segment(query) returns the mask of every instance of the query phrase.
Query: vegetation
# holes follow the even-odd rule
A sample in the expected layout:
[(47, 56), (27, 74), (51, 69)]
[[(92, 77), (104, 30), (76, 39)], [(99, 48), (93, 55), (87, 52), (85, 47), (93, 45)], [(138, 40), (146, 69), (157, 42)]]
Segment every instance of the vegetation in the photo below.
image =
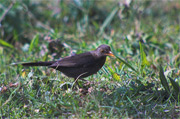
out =
[[(131, 118), (178, 118), (180, 114), (180, 12), (180, 3), (177, 1), (160, 1), (156, 0), (150, 1), (135, 1), (129, 0), (119, 1), (71, 0), (73, 1), (57, 0), (52, 1), (44, 0), (32, 1), (24, 0), (18, 0), (12, 1), (4, 0), (0, 0), (0, 30), (0, 118), (24, 118), (28, 117), (39, 118)], [(74, 80), (65, 76), (61, 73), (52, 69), (41, 67), (23, 67), (20, 65), (14, 65), (14, 63), (36, 61), (45, 61), (56, 60), (62, 57), (68, 56), (74, 53), (81, 53), (86, 51), (93, 50), (102, 44), (107, 44), (111, 46), (113, 52), (117, 58), (112, 58), (108, 57), (105, 65), (97, 74), (86, 78), (87, 82), (79, 80), (79, 86), (73, 85)]]

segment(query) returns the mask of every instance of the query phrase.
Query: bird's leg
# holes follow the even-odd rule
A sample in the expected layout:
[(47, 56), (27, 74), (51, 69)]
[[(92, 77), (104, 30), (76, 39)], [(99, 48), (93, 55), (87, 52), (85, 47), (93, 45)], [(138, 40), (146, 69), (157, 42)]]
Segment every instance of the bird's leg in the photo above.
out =
[(78, 81), (79, 77), (78, 78), (74, 78), (75, 82), (74, 80), (72, 87), (74, 87), (75, 83), (79, 88), (80, 86)]
[(79, 87), (79, 83), (77, 82), (79, 78), (83, 75), (87, 73), (88, 72), (85, 72), (81, 74), (76, 78), (74, 78), (75, 80), (73, 84), (73, 86), (76, 82)]
[(79, 88), (79, 86), (78, 79), (73, 78), (75, 79), (74, 84), (77, 84)]
[[(81, 74), (76, 78), (75, 77), (75, 82), (73, 83), (76, 83), (78, 79), (80, 79), (80, 77), (87, 73), (88, 72), (85, 72)], [(81, 80), (85, 80), (83, 79), (81, 79)]]
[(82, 83), (78, 81), (79, 80), (86, 81), (87, 83), (87, 80), (82, 79), (78, 79), (78, 80), (76, 78), (73, 84), (74, 86), (74, 84), (78, 86), (79, 88), (83, 87)]

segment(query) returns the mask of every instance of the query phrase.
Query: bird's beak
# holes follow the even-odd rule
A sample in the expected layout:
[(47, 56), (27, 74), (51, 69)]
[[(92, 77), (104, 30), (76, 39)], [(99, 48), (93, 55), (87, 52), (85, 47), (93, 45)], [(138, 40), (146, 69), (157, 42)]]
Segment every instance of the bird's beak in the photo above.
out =
[(108, 54), (107, 52), (106, 55), (110, 56), (115, 57), (115, 56), (110, 50)]

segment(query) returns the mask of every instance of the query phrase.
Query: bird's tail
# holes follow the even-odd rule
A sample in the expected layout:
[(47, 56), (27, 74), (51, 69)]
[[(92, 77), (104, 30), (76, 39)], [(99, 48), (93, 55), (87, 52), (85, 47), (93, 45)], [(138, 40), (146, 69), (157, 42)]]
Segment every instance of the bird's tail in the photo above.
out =
[(39, 61), (41, 62), (33, 62), (23, 63), (20, 65), (27, 66), (49, 66), (56, 62), (57, 61), (51, 61), (43, 62)]

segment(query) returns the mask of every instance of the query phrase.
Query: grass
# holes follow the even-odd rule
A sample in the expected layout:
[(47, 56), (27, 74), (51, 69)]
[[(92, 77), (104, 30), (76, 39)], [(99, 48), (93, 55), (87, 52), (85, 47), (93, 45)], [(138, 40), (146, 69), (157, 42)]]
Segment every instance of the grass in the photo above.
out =
[[(156, 1), (136, 2), (127, 3), (106, 1), (108, 3), (95, 1), (75, 1), (71, 3), (69, 1), (55, 2), (46, 1), (28, 2), (15, 1), (2, 22), (3, 25), (0, 38), (0, 116), (2, 118), (62, 118), (179, 118), (180, 112), (180, 86), (180, 53), (180, 16), (178, 11), (180, 4), (176, 1), (169, 2), (165, 1), (160, 4)], [(35, 61), (45, 61), (56, 60), (62, 57), (70, 55), (73, 53), (81, 53), (86, 51), (93, 50), (102, 44), (107, 44), (111, 46), (112, 52), (117, 56), (114, 58), (108, 57), (106, 63), (102, 69), (96, 74), (86, 78), (87, 82), (79, 80), (80, 87), (68, 88), (68, 84), (72, 84), (74, 80), (65, 76), (61, 73), (57, 71), (43, 67), (23, 67), (20, 65), (12, 65), (13, 63)], [(0, 4), (0, 9), (5, 10), (11, 2), (5, 1)], [(17, 20), (17, 22), (13, 22), (12, 19)], [(18, 16), (20, 12), (23, 16)]]

